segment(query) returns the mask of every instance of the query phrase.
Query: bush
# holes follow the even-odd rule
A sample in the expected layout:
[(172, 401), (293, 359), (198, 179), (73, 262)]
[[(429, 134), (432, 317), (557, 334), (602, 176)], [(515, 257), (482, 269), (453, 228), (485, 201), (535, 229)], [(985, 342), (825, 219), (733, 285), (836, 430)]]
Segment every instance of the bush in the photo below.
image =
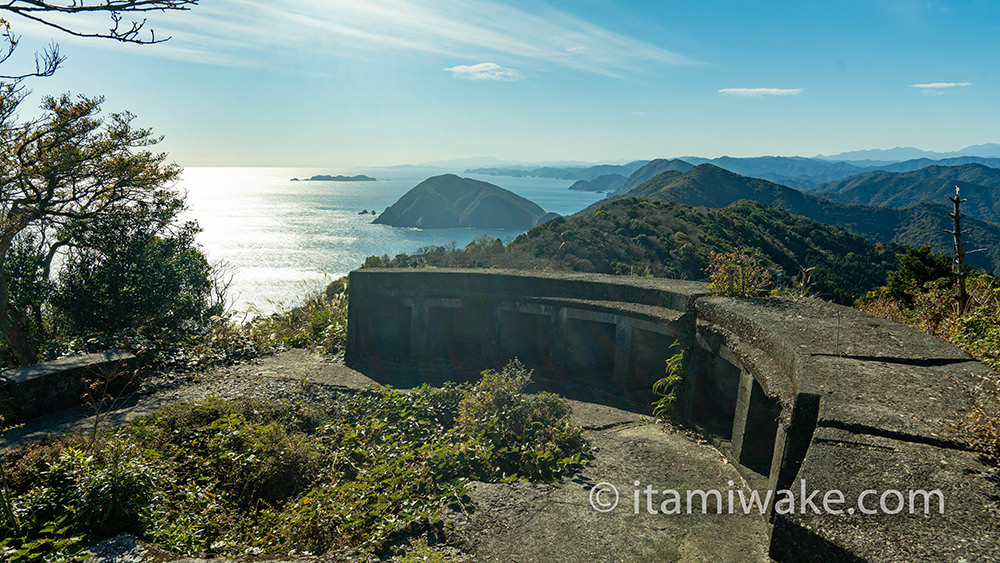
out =
[(770, 272), (764, 264), (763, 255), (757, 250), (738, 249), (733, 251), (724, 253), (712, 252), (706, 270), (711, 281), (710, 288), (713, 294), (717, 295), (737, 297), (757, 297), (766, 296), (773, 282)]
[(973, 450), (980, 453), (991, 462), (996, 465), (1000, 465), (1000, 379), (995, 379), (982, 382), (978, 387), (967, 390), (972, 407), (968, 412), (958, 414), (951, 424), (952, 429), (965, 438)]
[(530, 381), (531, 372), (515, 359), (500, 371), (491, 370), (483, 371), (481, 379), (458, 405), (457, 430), (487, 447), (479, 472), (481, 478), (505, 480), (520, 474), (536, 479), (549, 480), (558, 477), (567, 466), (579, 463), (584, 442), (580, 430), (569, 423), (570, 409), (564, 400), (550, 393), (544, 392), (529, 396), (522, 393)]

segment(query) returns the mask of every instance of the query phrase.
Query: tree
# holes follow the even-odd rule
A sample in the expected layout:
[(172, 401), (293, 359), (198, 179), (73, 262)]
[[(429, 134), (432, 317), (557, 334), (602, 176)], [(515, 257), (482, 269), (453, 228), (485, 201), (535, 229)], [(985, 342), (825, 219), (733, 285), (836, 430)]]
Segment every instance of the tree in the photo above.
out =
[(147, 341), (175, 341), (188, 335), (201, 332), (209, 325), (211, 316), (223, 314), (223, 303), (215, 300), (210, 264), (193, 243), (199, 228), (192, 222), (177, 226), (171, 218), (154, 222), (116, 213), (91, 228), (81, 236), (78, 245), (69, 251), (50, 300), (55, 316), (67, 334), (78, 335), (98, 332), (116, 340), (135, 335)]
[[(4, 0), (0, 4), (0, 11), (48, 26), (68, 34), (80, 37), (110, 39), (126, 43), (151, 44), (162, 42), (170, 38), (157, 38), (154, 31), (150, 28), (148, 38), (144, 37), (145, 19), (124, 22), (122, 13), (164, 12), (170, 10), (187, 10), (200, 0)], [(35, 71), (18, 74), (0, 75), (0, 79), (18, 80), (32, 76), (40, 77), (52, 75), (64, 60), (57, 45), (53, 43), (35, 56)], [(59, 16), (107, 13), (112, 21), (112, 27), (106, 30), (95, 30), (67, 23)], [(20, 37), (13, 32), (9, 22), (0, 17), (0, 41), (4, 46), (0, 48), (0, 65), (10, 59), (17, 47)]]
[(903, 254), (899, 255), (899, 267), (894, 271), (889, 272), (886, 284), (887, 291), (890, 296), (905, 303), (909, 306), (913, 306), (913, 295), (930, 283), (942, 280), (946, 283), (951, 283), (952, 273), (950, 262), (943, 254), (935, 253), (928, 245), (919, 249), (910, 248)]
[(170, 186), (180, 173), (180, 167), (165, 162), (167, 155), (146, 150), (159, 141), (148, 130), (134, 127), (132, 114), (116, 113), (103, 118), (100, 113), (101, 98), (60, 96), (45, 98), (42, 105), (43, 116), (26, 122), (18, 123), (14, 114), (24, 96), (15, 84), (0, 84), (0, 264), (0, 331), (7, 346), (21, 364), (35, 362), (37, 353), (28, 336), (31, 321), (40, 317), (41, 304), (35, 299), (24, 299), (24, 279), (16, 278), (11, 266), (16, 256), (29, 255), (34, 278), (43, 281), (50, 280), (54, 258), (61, 253), (94, 245), (93, 235), (100, 227), (125, 217), (140, 224), (167, 225), (183, 207), (183, 199)]

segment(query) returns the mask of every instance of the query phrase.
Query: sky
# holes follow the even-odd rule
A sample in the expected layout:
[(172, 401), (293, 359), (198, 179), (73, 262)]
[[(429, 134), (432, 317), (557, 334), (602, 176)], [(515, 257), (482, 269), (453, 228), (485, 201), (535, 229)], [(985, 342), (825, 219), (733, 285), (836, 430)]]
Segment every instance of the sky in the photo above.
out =
[[(73, 37), (0, 12), (22, 37), (16, 57), (0, 68), (6, 75), (50, 41), (57, 41), (68, 60), (55, 76), (28, 82), (35, 96), (67, 92), (105, 96), (105, 111), (131, 111), (139, 124), (164, 137), (159, 147), (181, 166), (312, 166), (333, 170), (489, 156), (511, 162), (575, 161), (606, 162), (684, 156), (813, 155), (908, 145), (941, 152), (1000, 140), (1000, 2), (993, 0), (847, 0), (745, 1), (603, 0), (513, 1), (477, 0), (203, 0), (189, 11), (149, 14), (146, 26), (168, 42), (141, 46)], [(69, 16), (59, 22), (85, 29), (106, 29), (108, 21)]]

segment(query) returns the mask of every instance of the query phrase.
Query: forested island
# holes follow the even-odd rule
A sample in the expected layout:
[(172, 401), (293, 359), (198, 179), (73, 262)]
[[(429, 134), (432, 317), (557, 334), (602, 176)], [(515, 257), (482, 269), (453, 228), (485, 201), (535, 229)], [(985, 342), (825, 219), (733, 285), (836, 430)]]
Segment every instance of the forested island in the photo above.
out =
[(428, 178), (410, 190), (373, 222), (397, 227), (448, 228), (464, 227), (481, 228), (526, 229), (556, 217), (554, 213), (547, 213), (537, 204), (510, 191), (486, 182), (446, 174)]

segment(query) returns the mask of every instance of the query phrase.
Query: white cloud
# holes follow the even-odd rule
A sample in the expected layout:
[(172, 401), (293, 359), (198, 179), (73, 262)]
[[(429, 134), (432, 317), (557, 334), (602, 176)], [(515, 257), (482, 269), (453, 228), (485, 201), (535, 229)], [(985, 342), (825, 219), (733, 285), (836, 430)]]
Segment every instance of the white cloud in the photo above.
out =
[(934, 83), (913, 84), (909, 87), (921, 89), (943, 89), (961, 87), (967, 87), (972, 84), (969, 82), (952, 83), (946, 82), (938, 82)]
[[(307, 66), (318, 58), (333, 57), (365, 58), (403, 53), (422, 53), (468, 60), (513, 60), (520, 66), (569, 68), (597, 74), (616, 76), (639, 72), (656, 72), (659, 65), (692, 65), (701, 63), (652, 43), (621, 34), (540, 2), (522, 8), (502, 0), (296, 0), (214, 0), (182, 13), (151, 14), (149, 27), (155, 27), (158, 37), (172, 36), (169, 47), (144, 50), (148, 55), (215, 64), (288, 69), (293, 66)], [(33, 29), (26, 25), (17, 29), (43, 38), (52, 36), (51, 30)]]
[(487, 62), (471, 65), (459, 65), (442, 70), (451, 72), (455, 78), (459, 78), (471, 80), (512, 81), (520, 80), (521, 76), (519, 72), (513, 69), (503, 67), (495, 63)]
[(727, 88), (718, 90), (718, 92), (724, 95), (746, 97), (777, 96), (788, 96), (800, 94), (804, 90), (800, 88), (792, 89), (766, 88)]

